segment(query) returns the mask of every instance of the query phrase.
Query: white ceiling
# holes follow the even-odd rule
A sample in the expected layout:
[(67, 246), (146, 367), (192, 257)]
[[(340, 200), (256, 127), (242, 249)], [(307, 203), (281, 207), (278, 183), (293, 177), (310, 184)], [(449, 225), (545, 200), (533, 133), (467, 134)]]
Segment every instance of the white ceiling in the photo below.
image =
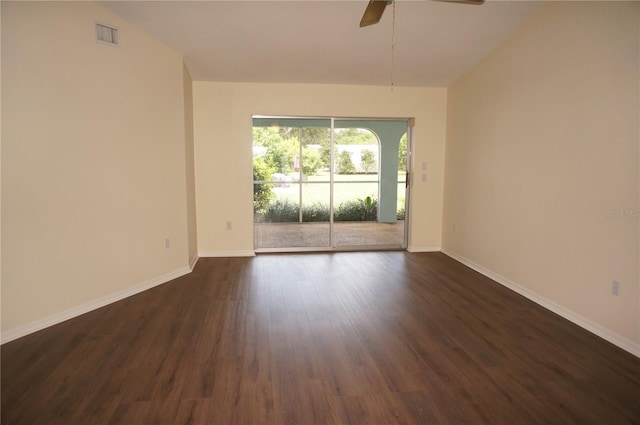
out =
[[(360, 84), (390, 85), (392, 80), (391, 62), (393, 18), (393, 6), (388, 6), (379, 24), (359, 29), (359, 22), (368, 0), (226, 1), (106, 1), (100, 3), (167, 45), (182, 53), (194, 80), (257, 82)], [(540, 1), (489, 1), (480, 6), (423, 0), (396, 0), (393, 84), (400, 86), (448, 86), (473, 66), (486, 54), (502, 42), (519, 26), (544, 4)]]

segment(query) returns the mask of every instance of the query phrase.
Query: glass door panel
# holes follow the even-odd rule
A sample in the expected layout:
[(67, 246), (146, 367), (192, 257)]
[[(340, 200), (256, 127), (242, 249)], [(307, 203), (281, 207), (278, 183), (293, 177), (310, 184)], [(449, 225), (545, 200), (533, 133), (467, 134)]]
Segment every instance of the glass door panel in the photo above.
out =
[(311, 248), (330, 249), (330, 159), (330, 119), (316, 119), (276, 117), (253, 117), (254, 205), (254, 245), (257, 250), (275, 250), (291, 248)]
[(313, 247), (319, 247), (330, 248), (330, 206), (328, 201), (330, 196), (330, 182), (311, 181), (302, 184), (301, 220), (300, 232), (295, 236), (299, 238), (298, 246)]
[(336, 119), (334, 123), (334, 218), (333, 235), (334, 247), (340, 249), (379, 248), (406, 248), (404, 218), (398, 220), (398, 213), (404, 211), (405, 196), (406, 190), (404, 181), (406, 173), (399, 161), (402, 137), (406, 138), (408, 120), (382, 120)]

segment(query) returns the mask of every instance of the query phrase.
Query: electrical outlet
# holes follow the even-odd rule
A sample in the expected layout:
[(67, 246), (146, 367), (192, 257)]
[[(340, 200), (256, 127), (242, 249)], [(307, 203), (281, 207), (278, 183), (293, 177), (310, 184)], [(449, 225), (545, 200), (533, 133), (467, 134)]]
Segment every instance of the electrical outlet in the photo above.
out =
[(228, 230), (232, 230), (232, 223), (231, 221), (227, 221), (226, 224), (226, 229)]
[(612, 283), (611, 293), (615, 296), (619, 296), (620, 288), (620, 282), (614, 280)]
[(169, 238), (165, 238), (164, 243), (164, 247), (165, 249), (169, 249), (170, 247), (170, 240)]

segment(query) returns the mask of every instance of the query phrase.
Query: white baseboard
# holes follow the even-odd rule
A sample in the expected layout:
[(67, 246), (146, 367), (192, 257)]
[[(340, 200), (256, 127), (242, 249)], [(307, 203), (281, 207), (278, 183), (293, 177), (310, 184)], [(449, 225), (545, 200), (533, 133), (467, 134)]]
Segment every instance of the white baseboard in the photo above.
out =
[(470, 260), (455, 252), (446, 249), (442, 249), (443, 253), (495, 281), (527, 298), (532, 301), (606, 340), (626, 351), (640, 358), (640, 344), (634, 342), (558, 304), (512, 281), (507, 278), (488, 269)]
[(198, 253), (199, 257), (251, 257), (255, 256), (255, 251), (243, 251), (237, 250), (239, 251), (202, 251)]
[(412, 253), (427, 252), (440, 252), (442, 247), (438, 246), (408, 246), (407, 251)]
[(3, 344), (70, 319), (83, 314), (131, 296), (185, 275), (191, 272), (190, 267), (184, 267), (177, 270), (114, 293), (108, 295), (81, 305), (63, 311), (32, 322), (9, 330), (1, 334), (1, 344)]
[(193, 271), (200, 257), (196, 255), (196, 256), (192, 258), (189, 262), (189, 267), (191, 271)]

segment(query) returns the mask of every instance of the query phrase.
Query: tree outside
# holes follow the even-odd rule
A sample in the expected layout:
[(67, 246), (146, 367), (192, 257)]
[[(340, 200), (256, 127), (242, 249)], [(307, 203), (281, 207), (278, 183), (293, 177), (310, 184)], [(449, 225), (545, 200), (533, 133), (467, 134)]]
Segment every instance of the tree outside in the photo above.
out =
[[(306, 127), (302, 128), (286, 127), (253, 127), (253, 134), (254, 147), (260, 147), (266, 150), (263, 157), (266, 164), (273, 172), (288, 175), (293, 172), (300, 171), (307, 176), (316, 175), (319, 170), (327, 170), (331, 168), (330, 129), (322, 127)], [(378, 139), (370, 130), (358, 128), (340, 128), (335, 131), (334, 141), (336, 145), (378, 145)], [(373, 171), (377, 165), (373, 154), (369, 153), (359, 165), (367, 173)], [(337, 168), (340, 172), (344, 171), (352, 174), (358, 171), (352, 160), (353, 171), (347, 160), (336, 157)], [(300, 156), (300, 146), (302, 146), (302, 170), (296, 169), (296, 156)], [(340, 160), (345, 167), (340, 167)]]
[(338, 157), (338, 161), (337, 166), (339, 174), (353, 174), (356, 172), (356, 168), (352, 161), (350, 153), (347, 151), (341, 151)]
[(405, 133), (402, 137), (399, 144), (399, 156), (398, 161), (399, 159), (398, 165), (399, 163), (399, 171), (406, 171), (407, 169), (407, 133)]
[(361, 167), (363, 171), (367, 174), (371, 171), (376, 169), (377, 166), (374, 153), (369, 150), (363, 150), (361, 156)]
[(311, 176), (316, 174), (318, 170), (323, 167), (323, 164), (321, 154), (319, 150), (307, 147), (303, 147), (303, 152), (302, 169), (303, 175), (307, 176)]
[[(268, 206), (272, 198), (273, 194), (272, 190), (273, 186), (272, 184), (264, 183), (254, 183), (254, 187), (253, 192), (254, 196), (253, 200), (254, 204), (254, 212), (259, 213), (264, 212)], [(272, 168), (265, 162), (263, 158), (254, 158), (253, 169), (253, 177), (254, 181), (266, 181), (271, 180), (271, 176), (273, 173)]]

